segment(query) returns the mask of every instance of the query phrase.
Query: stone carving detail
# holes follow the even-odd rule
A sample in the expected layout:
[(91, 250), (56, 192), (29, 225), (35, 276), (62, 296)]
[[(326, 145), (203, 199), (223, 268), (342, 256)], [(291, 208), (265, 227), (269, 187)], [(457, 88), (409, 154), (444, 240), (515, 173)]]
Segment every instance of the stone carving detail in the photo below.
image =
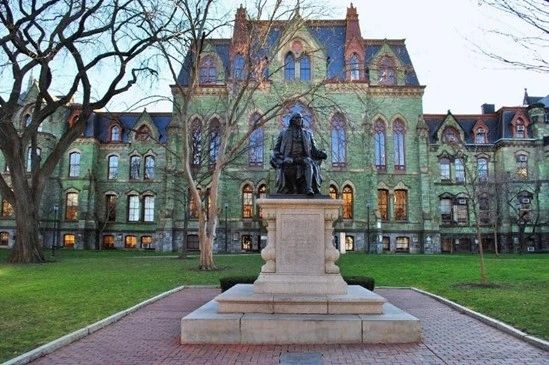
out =
[(339, 259), (340, 253), (334, 246), (332, 242), (333, 236), (333, 225), (334, 221), (338, 218), (338, 210), (325, 210), (325, 231), (324, 235), (325, 239), (325, 272), (328, 274), (336, 274), (340, 272), (339, 267), (334, 263)]
[(275, 246), (276, 238), (276, 216), (273, 211), (266, 210), (264, 212), (267, 222), (266, 226), (268, 233), (267, 245), (261, 252), (261, 256), (265, 263), (261, 268), (261, 272), (266, 273), (272, 273), (276, 272), (276, 250)]

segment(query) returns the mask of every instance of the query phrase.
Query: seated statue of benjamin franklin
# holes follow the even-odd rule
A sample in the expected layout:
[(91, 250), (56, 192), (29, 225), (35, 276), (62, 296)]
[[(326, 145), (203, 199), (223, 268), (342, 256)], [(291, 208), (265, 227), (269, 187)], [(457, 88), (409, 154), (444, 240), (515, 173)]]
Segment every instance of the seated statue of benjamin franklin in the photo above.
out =
[(327, 154), (323, 151), (316, 148), (313, 136), (311, 132), (303, 128), (303, 119), (300, 113), (294, 113), (290, 119), (288, 128), (282, 131), (279, 135), (275, 146), (273, 150), (270, 162), (272, 167), (277, 169), (277, 193), (282, 194), (305, 194), (312, 196), (315, 194), (320, 194), (320, 186), (322, 179), (320, 173), (320, 166), (321, 160), (327, 159)]

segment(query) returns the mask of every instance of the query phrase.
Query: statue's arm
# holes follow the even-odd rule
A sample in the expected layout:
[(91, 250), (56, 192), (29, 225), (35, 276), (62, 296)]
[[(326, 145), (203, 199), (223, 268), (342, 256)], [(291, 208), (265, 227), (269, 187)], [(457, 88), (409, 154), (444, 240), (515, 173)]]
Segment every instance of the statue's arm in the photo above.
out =
[(327, 158), (327, 155), (325, 151), (319, 150), (316, 147), (315, 141), (313, 136), (314, 135), (310, 134), (311, 144), (311, 157), (314, 159), (319, 159), (323, 160)]

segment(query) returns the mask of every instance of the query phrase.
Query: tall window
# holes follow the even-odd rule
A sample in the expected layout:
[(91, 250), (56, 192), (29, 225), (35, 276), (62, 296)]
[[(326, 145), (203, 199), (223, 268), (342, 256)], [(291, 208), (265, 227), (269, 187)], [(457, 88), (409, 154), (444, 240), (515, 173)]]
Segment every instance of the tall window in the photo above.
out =
[(247, 184), (243, 187), (242, 194), (242, 217), (245, 218), (252, 218), (253, 216), (253, 190), (251, 186), (252, 185)]
[(377, 170), (386, 170), (386, 164), (385, 141), (385, 125), (382, 120), (378, 120), (375, 124), (374, 129), (374, 134), (375, 162)]
[(194, 119), (191, 126), (191, 139), (192, 159), (191, 164), (195, 167), (200, 166), (201, 162), (202, 140), (202, 126), (200, 120)]
[(458, 197), (455, 201), (453, 208), (454, 208), (454, 221), (461, 225), (466, 225), (468, 222), (468, 210), (467, 199), (465, 198), (460, 198)]
[(395, 220), (406, 220), (408, 219), (407, 212), (407, 191), (405, 190), (395, 190), (394, 193), (394, 198)]
[(140, 178), (141, 158), (140, 156), (135, 155), (130, 157), (130, 179), (131, 179), (135, 180)]
[(125, 235), (124, 248), (135, 248), (137, 244), (137, 237), (133, 235), (127, 235), (126, 237)]
[(257, 113), (252, 116), (250, 122), (250, 126), (255, 128), (253, 132), (251, 133), (249, 141), (249, 166), (263, 166), (264, 144), (264, 131), (262, 127), (256, 126), (260, 121), (259, 115)]
[(9, 217), (13, 216), (14, 212), (13, 206), (6, 200), (2, 200), (2, 209), (1, 216), (4, 217)]
[(8, 246), (9, 244), (9, 233), (4, 231), (2, 232), (0, 232), (0, 246)]
[(237, 80), (243, 80), (244, 76), (244, 72), (245, 62), (244, 57), (240, 54), (239, 54), (235, 56), (234, 61), (234, 78)]
[(343, 219), (352, 219), (353, 217), (353, 190), (350, 186), (346, 185), (343, 189), (342, 191), (343, 207)]
[(519, 193), (517, 199), (518, 197), (518, 220), (521, 222), (527, 222), (531, 220), (531, 210), (532, 194), (526, 191), (522, 191), (524, 192)]
[(379, 69), (380, 75), (379, 84), (384, 85), (396, 85), (396, 72), (394, 62), (391, 57), (386, 56), (381, 59)]
[(285, 58), (284, 71), (284, 79), (290, 81), (295, 79), (295, 60), (293, 54), (289, 51)]
[(483, 128), (477, 128), (475, 134), (475, 143), (478, 144), (482, 144), (487, 143), (486, 134), (486, 130)]
[(488, 162), (487, 158), (481, 157), (477, 159), (477, 172), (478, 180), (482, 182), (487, 181), (488, 177)]
[(463, 159), (459, 158), (455, 160), (455, 181), (458, 183), (464, 183), (465, 181), (465, 172), (464, 163)]
[(396, 120), (394, 123), (393, 135), (394, 139), (394, 148), (395, 170), (405, 170), (405, 128), (404, 123), (400, 120)]
[(343, 114), (338, 113), (333, 116), (331, 123), (331, 132), (332, 162), (332, 166), (337, 167), (344, 167), (346, 164), (346, 141), (345, 120)]
[[(27, 172), (31, 172), (32, 170), (32, 166), (33, 162), (32, 157), (32, 149), (30, 146), (27, 151)], [(38, 161), (41, 155), (41, 149), (37, 147), (35, 151), (36, 151), (36, 158)]]
[(388, 190), (384, 189), (379, 189), (378, 192), (378, 207), (380, 215), (380, 219), (384, 221), (388, 221), (388, 212), (389, 194)]
[(139, 221), (140, 217), (140, 205), (139, 196), (135, 195), (130, 195), (128, 198), (128, 221), (131, 222), (135, 222)]
[(337, 199), (338, 197), (338, 190), (336, 186), (332, 185), (330, 185), (329, 188), (329, 195), (331, 199)]
[[(258, 191), (258, 198), (261, 199), (266, 198), (267, 194), (267, 186), (264, 184), (263, 184), (259, 186)], [(263, 218), (263, 209), (261, 208), (258, 209), (258, 214), (259, 218)]]
[(154, 222), (155, 201), (155, 197), (153, 196), (145, 196), (144, 199), (144, 219), (142, 219), (146, 222)]
[(80, 153), (78, 152), (73, 152), (69, 154), (69, 177), (78, 177), (80, 173)]
[(107, 222), (112, 222), (116, 221), (117, 196), (113, 194), (107, 194), (105, 198), (105, 217)]
[(520, 153), (516, 155), (516, 175), (518, 179), (527, 179), (528, 177), (528, 155), (525, 153)]
[(350, 74), (351, 80), (359, 80), (360, 78), (359, 58), (357, 54), (353, 53), (350, 59)]
[(448, 181), (451, 179), (450, 166), (450, 160), (447, 158), (442, 158), (439, 160), (440, 172), (440, 177), (442, 181)]
[(199, 80), (200, 84), (209, 84), (217, 82), (217, 74), (216, 65), (214, 61), (211, 57), (207, 56), (201, 60), (201, 63), (199, 69)]
[(309, 56), (303, 54), (300, 58), (300, 79), (303, 81), (307, 81), (311, 80), (311, 64)]
[(68, 220), (77, 220), (78, 218), (78, 193), (71, 192), (66, 194), (65, 209), (65, 219)]
[(121, 130), (119, 126), (115, 125), (111, 127), (110, 132), (110, 141), (113, 142), (120, 142), (121, 140)]
[(155, 177), (155, 157), (151, 155), (149, 155), (145, 157), (144, 162), (144, 179), (147, 180), (153, 180)]
[(444, 224), (451, 224), (452, 222), (452, 199), (448, 198), (441, 198), (440, 200), (440, 204), (441, 222)]
[(114, 180), (118, 178), (118, 173), (119, 157), (115, 155), (112, 155), (108, 157), (108, 179), (110, 180)]
[(354, 251), (354, 246), (355, 248), (354, 241), (354, 236), (346, 236), (345, 239), (345, 250), (348, 251)]
[(213, 119), (210, 123), (209, 138), (209, 163), (213, 166), (216, 162), (218, 158), (219, 149), (221, 140), (220, 131), (220, 124), (217, 119)]

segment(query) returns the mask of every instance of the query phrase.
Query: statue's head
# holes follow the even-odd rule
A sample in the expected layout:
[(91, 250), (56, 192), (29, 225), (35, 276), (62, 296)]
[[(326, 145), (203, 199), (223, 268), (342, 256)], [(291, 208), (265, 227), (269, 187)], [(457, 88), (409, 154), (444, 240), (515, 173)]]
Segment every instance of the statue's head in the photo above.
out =
[(301, 114), (297, 112), (292, 115), (289, 122), (289, 126), (293, 128), (302, 128), (303, 126), (303, 119)]

